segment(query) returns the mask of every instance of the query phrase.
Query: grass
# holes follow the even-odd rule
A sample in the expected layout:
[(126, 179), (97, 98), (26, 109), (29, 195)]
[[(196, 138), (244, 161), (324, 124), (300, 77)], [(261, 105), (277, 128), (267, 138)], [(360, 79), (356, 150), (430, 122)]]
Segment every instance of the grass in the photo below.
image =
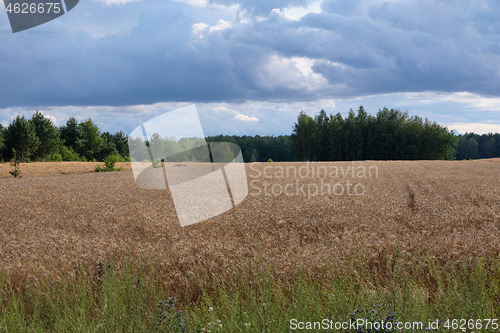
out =
[(98, 166), (97, 165), (93, 172), (104, 172), (121, 171), (124, 169), (120, 168), (115, 168), (115, 165), (118, 159), (116, 155), (110, 155), (104, 159), (104, 167)]
[[(500, 205), (500, 183), (496, 177), (500, 160), (467, 162), (373, 162), (380, 167), (380, 178), (362, 180), (367, 190), (365, 197), (319, 196), (310, 200), (303, 196), (250, 196), (234, 210), (187, 228), (180, 228), (171, 197), (166, 192), (138, 188), (131, 172), (109, 173), (105, 176), (92, 174), (94, 163), (23, 164), (23, 179), (17, 182), (8, 176), (9, 165), (0, 166), (2, 179), (0, 229), (0, 332), (200, 332), (290, 332), (290, 320), (314, 322), (326, 319), (341, 322), (370, 317), (374, 320), (417, 321), (441, 320), (443, 326), (447, 319), (494, 319), (500, 312), (500, 258), (498, 220)], [(258, 178), (256, 169), (248, 167), (250, 179), (285, 186), (296, 181), (293, 177)], [(58, 176), (63, 171), (74, 170), (75, 166), (89, 174)], [(321, 178), (311, 176), (300, 183), (320, 184)], [(325, 167), (353, 165), (348, 163), (323, 163)], [(457, 332), (462, 330), (440, 328), (439, 332)], [(281, 163), (283, 167), (305, 165), (297, 163)], [(361, 332), (361, 329), (345, 329), (338, 332)], [(372, 162), (355, 163), (370, 166)], [(499, 331), (492, 328), (480, 332)]]
[[(291, 323), (321, 322), (326, 319), (336, 322), (348, 322), (352, 319), (373, 317), (372, 322), (392, 318), (396, 321), (423, 322), (426, 328), (429, 321), (441, 320), (441, 325), (445, 325), (447, 319), (494, 319), (500, 312), (500, 260), (479, 260), (452, 268), (427, 258), (418, 265), (408, 263), (395, 257), (387, 258), (386, 265), (376, 270), (367, 269), (365, 255), (361, 254), (354, 258), (347, 258), (344, 264), (328, 263), (320, 270), (311, 273), (307, 268), (298, 268), (293, 275), (284, 276), (275, 271), (271, 265), (263, 266), (258, 260), (234, 273), (214, 275), (201, 270), (190, 278), (188, 285), (174, 289), (162, 280), (162, 273), (152, 264), (139, 264), (131, 259), (118, 267), (113, 264), (99, 264), (91, 269), (77, 268), (66, 272), (64, 278), (53, 280), (48, 277), (34, 281), (15, 281), (7, 274), (0, 275), (0, 332), (229, 332), (289, 332)], [(362, 332), (362, 330), (344, 330), (344, 332)], [(496, 332), (492, 329), (481, 332)]]

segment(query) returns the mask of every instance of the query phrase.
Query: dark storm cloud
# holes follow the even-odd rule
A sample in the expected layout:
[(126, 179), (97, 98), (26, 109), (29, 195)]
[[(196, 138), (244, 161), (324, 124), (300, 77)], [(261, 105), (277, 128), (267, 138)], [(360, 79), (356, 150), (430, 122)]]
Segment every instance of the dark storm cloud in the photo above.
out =
[[(210, 2), (225, 5), (238, 4), (237, 9), (218, 6), (198, 7), (179, 2), (152, 0), (132, 2), (118, 6), (92, 1), (83, 2), (70, 13), (46, 26), (14, 35), (7, 33), (7, 15), (0, 16), (0, 26), (3, 32), (0, 36), (0, 107), (58, 105), (120, 105), (147, 104), (166, 101), (208, 102), (258, 100), (315, 100), (323, 98), (349, 97), (387, 93), (429, 91), (455, 92), (468, 91), (483, 95), (498, 95), (500, 91), (500, 25), (495, 14), (500, 12), (500, 4), (495, 1), (358, 1), (323, 0), (321, 13), (310, 13), (298, 20), (292, 20), (281, 11), (272, 9), (303, 5), (305, 1), (236, 1), (214, 0)], [(307, 63), (303, 59), (310, 59), (309, 70), (300, 67)], [(316, 78), (321, 73), (323, 81)]]

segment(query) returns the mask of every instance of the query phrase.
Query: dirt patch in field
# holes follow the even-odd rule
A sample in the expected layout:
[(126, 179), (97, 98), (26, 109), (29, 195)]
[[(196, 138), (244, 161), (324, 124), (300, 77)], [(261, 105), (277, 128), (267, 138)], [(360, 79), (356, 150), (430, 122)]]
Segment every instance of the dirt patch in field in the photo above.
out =
[[(21, 166), (23, 179), (0, 178), (0, 261), (2, 269), (30, 276), (46, 274), (55, 269), (80, 265), (93, 265), (100, 260), (120, 260), (131, 255), (139, 263), (155, 255), (172, 283), (178, 283), (201, 267), (210, 272), (230, 272), (252, 261), (271, 262), (284, 274), (299, 265), (316, 269), (361, 250), (367, 253), (367, 265), (375, 267), (398, 249), (408, 260), (417, 262), (427, 257), (451, 263), (464, 262), (481, 257), (494, 257), (500, 255), (500, 159), (477, 161), (366, 162), (306, 163), (264, 163), (247, 165), (249, 196), (238, 206), (229, 212), (192, 226), (181, 228), (169, 193), (164, 190), (145, 190), (137, 187), (130, 170), (110, 173), (91, 173), (98, 163), (34, 163)], [(349, 195), (347, 181), (351, 183), (351, 191), (358, 183), (357, 194)], [(1, 164), (0, 173), (3, 177), (9, 168)], [(324, 192), (311, 195), (316, 187)], [(128, 163), (120, 166), (130, 169)]]

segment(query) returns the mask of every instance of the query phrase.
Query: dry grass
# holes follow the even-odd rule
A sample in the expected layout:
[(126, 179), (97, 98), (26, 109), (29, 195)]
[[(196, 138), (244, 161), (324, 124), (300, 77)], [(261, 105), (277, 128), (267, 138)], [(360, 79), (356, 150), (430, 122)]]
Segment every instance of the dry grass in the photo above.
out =
[[(187, 286), (188, 280), (201, 273), (228, 274), (253, 262), (272, 263), (283, 276), (297, 267), (307, 267), (313, 276), (327, 263), (338, 260), (358, 251), (366, 252), (366, 268), (373, 269), (384, 265), (397, 248), (407, 262), (417, 264), (426, 256), (448, 264), (468, 262), (480, 257), (498, 258), (500, 250), (500, 159), (478, 161), (456, 161), (319, 163), (314, 166), (378, 166), (379, 177), (360, 181), (366, 188), (366, 194), (360, 197), (338, 196), (318, 196), (309, 200), (302, 196), (253, 196), (254, 190), (236, 209), (207, 221), (185, 228), (179, 226), (173, 205), (166, 191), (138, 189), (130, 171), (103, 174), (89, 173), (97, 163), (34, 163), (22, 166), (23, 179), (0, 178), (0, 268), (8, 271), (10, 276), (33, 280), (44, 274), (60, 278), (66, 268), (93, 265), (100, 260), (120, 262), (129, 255), (136, 259), (139, 267), (143, 260), (153, 260), (166, 285)], [(266, 163), (258, 165), (261, 171), (264, 166), (304, 166), (299, 163)], [(266, 179), (272, 184), (294, 183), (295, 179), (288, 178)], [(298, 180), (302, 183), (320, 183), (320, 177)], [(0, 177), (9, 170), (8, 166), (0, 164)], [(247, 167), (249, 177), (257, 173)]]
[[(21, 176), (26, 177), (37, 177), (51, 175), (76, 174), (93, 172), (96, 166), (102, 166), (103, 162), (34, 162), (32, 163), (21, 163)], [(9, 173), (13, 168), (7, 163), (0, 163), (0, 178), (8, 178), (12, 177)], [(116, 168), (122, 168), (130, 171), (131, 167), (130, 163), (125, 163), (120, 162), (116, 163)]]

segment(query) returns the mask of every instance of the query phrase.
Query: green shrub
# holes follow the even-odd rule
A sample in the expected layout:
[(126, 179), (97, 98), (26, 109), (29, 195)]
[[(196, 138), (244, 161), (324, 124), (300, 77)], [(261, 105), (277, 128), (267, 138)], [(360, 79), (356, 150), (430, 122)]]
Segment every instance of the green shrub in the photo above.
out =
[(121, 155), (117, 152), (113, 155), (115, 158), (116, 162), (130, 162), (130, 158), (129, 157), (125, 157)]
[(54, 153), (50, 155), (49, 155), (47, 159), (49, 161), (58, 162), (62, 162), (63, 160), (63, 158), (61, 154), (59, 153)]
[(57, 152), (53, 153), (46, 158), (46, 161), (62, 162), (65, 161), (82, 161), (82, 158), (71, 148), (69, 148), (63, 145), (62, 145), (58, 148)]
[(121, 168), (115, 168), (115, 165), (117, 161), (117, 156), (115, 155), (110, 155), (104, 159), (104, 167), (98, 166), (93, 170), (96, 172), (103, 172), (120, 171), (123, 169)]
[(104, 159), (105, 169), (110, 170), (108, 171), (112, 171), (115, 169), (116, 159), (114, 155), (110, 155)]
[(83, 159), (71, 148), (69, 148), (65, 146), (61, 146), (59, 150), (59, 152), (61, 155), (63, 161), (80, 161)]

